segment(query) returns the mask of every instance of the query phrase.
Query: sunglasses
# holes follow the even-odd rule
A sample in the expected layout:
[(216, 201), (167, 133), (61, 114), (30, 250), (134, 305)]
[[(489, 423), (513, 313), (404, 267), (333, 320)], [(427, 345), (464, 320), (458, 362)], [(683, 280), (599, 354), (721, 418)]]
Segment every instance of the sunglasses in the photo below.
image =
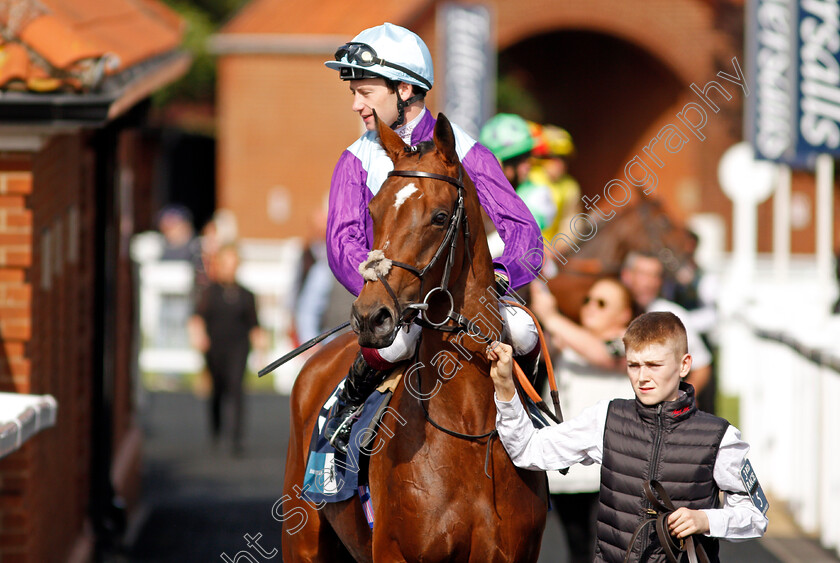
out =
[(375, 65), (386, 66), (403, 72), (416, 79), (426, 86), (427, 89), (431, 89), (431, 83), (426, 79), (420, 75), (403, 66), (391, 63), (377, 56), (376, 51), (368, 44), (356, 42), (350, 42), (338, 48), (334, 55), (336, 62), (346, 58), (346, 62), (363, 67), (369, 67)]
[(591, 302), (597, 303), (598, 308), (602, 309), (606, 308), (607, 304), (605, 300), (600, 298), (594, 299), (588, 295), (583, 298), (583, 305), (587, 305)]

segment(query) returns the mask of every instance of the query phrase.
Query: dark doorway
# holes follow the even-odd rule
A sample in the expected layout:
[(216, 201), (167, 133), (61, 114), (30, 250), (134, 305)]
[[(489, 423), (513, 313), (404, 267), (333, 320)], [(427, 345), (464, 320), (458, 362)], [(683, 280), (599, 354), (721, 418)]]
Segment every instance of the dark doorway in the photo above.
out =
[(676, 102), (683, 88), (676, 75), (659, 60), (639, 47), (618, 38), (588, 31), (567, 30), (533, 36), (510, 47), (499, 53), (499, 76), (506, 93), (499, 101), (499, 111), (518, 113), (531, 120), (558, 125), (570, 131), (577, 149), (577, 155), (570, 164), (570, 172), (579, 181), (583, 194), (593, 195), (601, 193), (605, 182), (623, 172), (623, 165), (633, 156), (629, 153), (651, 125)]
[(215, 179), (215, 159), (216, 143), (214, 137), (173, 128), (159, 129), (161, 152), (160, 159), (156, 167), (156, 198), (161, 208), (168, 204), (179, 204), (188, 208), (192, 213), (196, 230), (200, 230), (212, 216), (216, 208)]

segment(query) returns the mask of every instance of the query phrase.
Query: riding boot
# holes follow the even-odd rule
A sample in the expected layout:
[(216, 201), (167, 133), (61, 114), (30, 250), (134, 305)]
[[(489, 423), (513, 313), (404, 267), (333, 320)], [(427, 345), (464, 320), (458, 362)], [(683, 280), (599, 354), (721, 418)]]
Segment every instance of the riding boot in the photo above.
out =
[(360, 351), (350, 369), (343, 388), (340, 392), (336, 402), (332, 407), (329, 412), (325, 430), (325, 436), (336, 450), (346, 454), (352, 425), (361, 407), (369, 396), (382, 381), (386, 372), (376, 370), (369, 366)]

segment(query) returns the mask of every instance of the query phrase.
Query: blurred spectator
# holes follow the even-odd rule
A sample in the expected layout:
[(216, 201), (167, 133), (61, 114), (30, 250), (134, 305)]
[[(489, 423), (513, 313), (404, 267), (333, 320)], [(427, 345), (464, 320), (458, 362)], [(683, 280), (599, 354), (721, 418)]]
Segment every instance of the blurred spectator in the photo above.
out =
[(536, 142), (527, 121), (517, 115), (501, 113), (491, 118), (482, 128), (479, 139), (499, 160), (506, 177), (531, 212), (541, 230), (554, 222), (557, 208), (547, 185), (536, 184), (527, 180), (531, 167), (531, 154)]
[(212, 277), (212, 271), (213, 259), (217, 251), (224, 246), (234, 244), (238, 236), (238, 230), (236, 218), (232, 211), (224, 209), (218, 209), (202, 229), (200, 240), (200, 257), (201, 269), (196, 272), (196, 284), (200, 286), (206, 286)]
[(531, 124), (531, 128), (536, 141), (533, 151), (532, 165), (527, 179), (529, 184), (548, 187), (556, 210), (553, 220), (542, 230), (544, 238), (549, 241), (560, 232), (568, 232), (571, 219), (580, 209), (580, 188), (577, 182), (568, 172), (568, 159), (574, 154), (575, 148), (570, 135), (566, 130), (554, 125)]
[(254, 294), (237, 283), (236, 276), (239, 264), (239, 256), (235, 245), (229, 244), (218, 249), (213, 261), (213, 277), (210, 284), (202, 294), (190, 323), (190, 335), (193, 346), (203, 353), (212, 381), (210, 408), (211, 433), (214, 443), (218, 443), (225, 428), (229, 428), (231, 443), (235, 455), (241, 453), (243, 448), (243, 382), (249, 353), (252, 346), (262, 353), (267, 347), (267, 334), (259, 327)]
[[(686, 250), (688, 257), (672, 276), (667, 276), (663, 283), (662, 296), (686, 309), (690, 323), (698, 333), (709, 350), (714, 352), (716, 345), (716, 337), (715, 333), (718, 319), (716, 302), (719, 291), (718, 277), (703, 271), (694, 259), (700, 237), (689, 230), (689, 246)], [(702, 390), (698, 390), (697, 399), (698, 403), (705, 406), (708, 412), (714, 413), (716, 389), (717, 391), (715, 364), (712, 360), (709, 382)]]
[(186, 207), (179, 205), (168, 205), (162, 209), (158, 216), (158, 229), (164, 237), (164, 248), (160, 260), (183, 260), (191, 262), (197, 268), (201, 268), (201, 250), (199, 241), (195, 238), (192, 214)]
[(689, 352), (692, 357), (692, 369), (686, 380), (695, 387), (698, 409), (707, 410), (714, 406), (702, 402), (700, 396), (711, 377), (711, 354), (693, 323), (690, 314), (681, 306), (660, 296), (663, 284), (664, 267), (660, 259), (655, 255), (636, 252), (631, 252), (626, 256), (621, 273), (621, 280), (630, 290), (637, 305), (645, 312), (663, 311), (675, 314), (684, 324), (687, 332)]
[[(596, 282), (588, 292), (580, 311), (581, 325), (575, 323), (558, 312), (554, 297), (545, 287), (532, 284), (532, 309), (547, 332), (553, 349), (557, 351), (554, 362), (557, 370), (562, 411), (565, 419), (573, 418), (586, 408), (603, 399), (634, 397), (633, 389), (627, 377), (622, 338), (627, 327), (635, 315), (632, 297), (628, 289), (616, 279), (604, 278)], [(600, 473), (600, 465), (574, 465), (565, 476), (555, 472), (548, 472), (549, 486), (555, 510), (567, 537), (572, 563), (590, 563), (594, 558)], [(542, 395), (548, 396), (547, 388)]]
[[(541, 231), (552, 222), (556, 213), (556, 208), (548, 187), (537, 185), (527, 182), (527, 177), (531, 167), (530, 160), (531, 153), (535, 145), (535, 141), (527, 121), (517, 115), (500, 113), (488, 120), (482, 128), (478, 141), (491, 151), (500, 162), (505, 176), (529, 210)], [(505, 245), (494, 225), (485, 214), (485, 227), (491, 254), (495, 259), (503, 254)]]
[[(350, 317), (351, 307), (355, 297), (336, 280), (328, 263), (325, 240), (327, 219), (327, 210), (320, 207), (313, 215), (313, 226), (320, 235), (319, 239), (313, 238), (308, 245), (302, 257), (302, 279), (295, 306), (295, 332), (299, 345), (319, 335), (323, 332), (347, 321)], [(311, 261), (307, 267), (307, 260)]]

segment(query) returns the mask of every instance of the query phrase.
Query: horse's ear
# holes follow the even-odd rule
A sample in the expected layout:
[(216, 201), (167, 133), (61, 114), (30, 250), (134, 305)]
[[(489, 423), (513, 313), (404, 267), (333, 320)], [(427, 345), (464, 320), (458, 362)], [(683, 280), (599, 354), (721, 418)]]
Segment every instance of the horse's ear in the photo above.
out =
[(459, 161), (456, 149), (456, 142), (453, 130), (450, 122), (443, 113), (439, 113), (434, 130), (434, 142), (437, 150), (448, 164), (458, 165)]
[(407, 146), (396, 132), (392, 130), (389, 126), (379, 119), (374, 109), (373, 111), (380, 144), (392, 161), (396, 164), (398, 155), (404, 154)]

